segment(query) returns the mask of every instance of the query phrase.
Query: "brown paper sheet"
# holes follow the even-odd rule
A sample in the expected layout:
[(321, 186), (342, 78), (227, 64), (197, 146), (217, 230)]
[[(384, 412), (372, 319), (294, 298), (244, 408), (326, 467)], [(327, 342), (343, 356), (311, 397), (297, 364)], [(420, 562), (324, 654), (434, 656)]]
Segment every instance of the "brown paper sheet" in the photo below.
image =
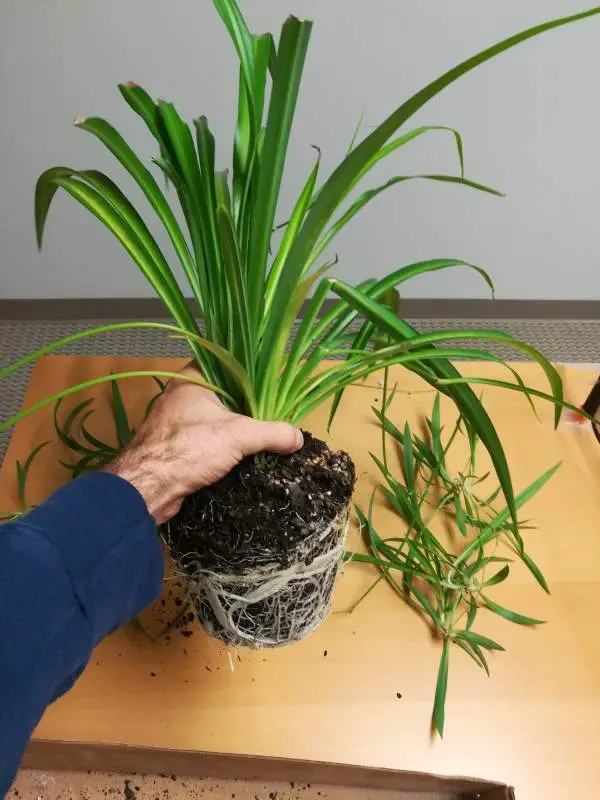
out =
[[(463, 653), (452, 653), (444, 741), (430, 742), (429, 726), (439, 651), (422, 620), (382, 584), (350, 615), (343, 612), (369, 585), (376, 574), (363, 565), (347, 565), (335, 593), (335, 613), (317, 633), (301, 643), (273, 652), (231, 652), (198, 630), (188, 639), (177, 633), (154, 644), (128, 626), (102, 643), (73, 691), (49, 708), (34, 736), (39, 745), (46, 740), (183, 751), (203, 751), (331, 762), (367, 767), (473, 777), (516, 786), (519, 800), (595, 796), (600, 778), (600, 635), (596, 608), (600, 582), (600, 449), (589, 428), (564, 425), (554, 432), (550, 407), (539, 402), (539, 423), (519, 394), (485, 387), (485, 403), (507, 450), (516, 490), (521, 489), (558, 460), (564, 463), (549, 485), (526, 507), (526, 517), (534, 519), (538, 529), (525, 533), (528, 548), (546, 575), (553, 594), (546, 596), (523, 567), (515, 563), (510, 579), (493, 592), (498, 602), (549, 623), (532, 631), (482, 613), (478, 631), (500, 641), (508, 651), (492, 658), (490, 680)], [(369, 407), (381, 398), (376, 375), (348, 390), (329, 436), (326, 432), (327, 407), (320, 408), (305, 425), (335, 448), (348, 449), (356, 463), (359, 477), (355, 500), (364, 506), (378, 477), (368, 451), (379, 452), (379, 431)], [(177, 360), (51, 356), (37, 362), (25, 405), (85, 378), (132, 368), (176, 368)], [(49, 408), (18, 424), (0, 476), (0, 511), (17, 507), (14, 459), (26, 457), (36, 443), (54, 438)], [(391, 376), (400, 386), (390, 413), (395, 422), (416, 424), (430, 410), (434, 395), (416, 377), (396, 368)], [(67, 478), (55, 460), (66, 453), (55, 443), (41, 453), (31, 476), (31, 500), (39, 502)], [(568, 399), (581, 403), (596, 377), (592, 371), (562, 368)], [(125, 381), (123, 396), (135, 419), (152, 389), (148, 380)], [(107, 387), (90, 393), (101, 398), (91, 428), (101, 434), (106, 428)], [(382, 535), (391, 535), (399, 521), (378, 503), (375, 520)], [(518, 369), (528, 384), (547, 389), (538, 367), (521, 363)], [(468, 374), (506, 375), (498, 365), (460, 366)], [(443, 400), (443, 419), (452, 424), (452, 407)], [(353, 526), (350, 547), (360, 548), (359, 534)]]

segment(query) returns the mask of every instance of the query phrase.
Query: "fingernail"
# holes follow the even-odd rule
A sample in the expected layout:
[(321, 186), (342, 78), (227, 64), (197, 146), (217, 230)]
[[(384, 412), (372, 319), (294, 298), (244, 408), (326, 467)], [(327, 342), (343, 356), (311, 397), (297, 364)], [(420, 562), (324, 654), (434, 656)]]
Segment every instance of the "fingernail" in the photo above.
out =
[(296, 444), (298, 449), (302, 448), (304, 444), (304, 437), (301, 431), (302, 430), (297, 429), (296, 432)]

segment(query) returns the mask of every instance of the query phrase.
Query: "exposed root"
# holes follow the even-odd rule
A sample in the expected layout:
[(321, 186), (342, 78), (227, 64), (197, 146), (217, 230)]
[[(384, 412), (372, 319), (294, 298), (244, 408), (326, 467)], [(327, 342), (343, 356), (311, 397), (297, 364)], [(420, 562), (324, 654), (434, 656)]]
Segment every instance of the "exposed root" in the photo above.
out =
[(316, 629), (330, 613), (333, 587), (342, 563), (349, 516), (346, 506), (331, 523), (308, 534), (299, 544), (285, 568), (278, 564), (252, 563), (254, 554), (250, 551), (243, 569), (237, 569), (235, 574), (202, 568), (198, 554), (190, 553), (174, 558), (178, 568), (188, 579), (190, 596), (195, 605), (198, 618), (209, 634), (229, 644), (258, 648), (282, 646), (304, 638)]

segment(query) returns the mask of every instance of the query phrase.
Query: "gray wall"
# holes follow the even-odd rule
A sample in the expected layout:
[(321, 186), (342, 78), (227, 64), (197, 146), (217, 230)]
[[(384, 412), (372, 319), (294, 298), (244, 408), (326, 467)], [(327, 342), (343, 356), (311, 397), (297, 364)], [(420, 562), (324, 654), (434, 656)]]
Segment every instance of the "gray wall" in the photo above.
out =
[[(120, 180), (120, 170), (93, 137), (70, 126), (72, 116), (97, 114), (108, 118), (142, 154), (153, 155), (149, 139), (116, 90), (117, 81), (134, 79), (155, 94), (173, 100), (187, 118), (206, 112), (219, 142), (219, 159), (228, 160), (233, 127), (236, 72), (230, 46), (210, 0), (7, 0), (0, 6), (0, 297), (147, 296), (151, 291), (108, 232), (66, 196), (58, 198), (49, 218), (46, 245), (41, 256), (35, 250), (32, 219), (32, 190), (39, 171), (54, 164), (104, 169)], [(543, 36), (479, 69), (430, 104), (414, 121), (458, 126), (465, 138), (467, 176), (508, 192), (503, 200), (458, 187), (419, 183), (399, 186), (377, 200), (338, 240), (339, 275), (354, 281), (426, 257), (453, 256), (486, 266), (494, 274), (499, 298), (599, 298), (600, 290), (597, 183), (600, 178), (600, 19), (593, 19)], [(583, 0), (452, 0), (242, 0), (252, 28), (275, 30), (288, 11), (316, 20), (280, 212), (283, 218), (313, 160), (310, 142), (321, 145), (329, 169), (344, 150), (361, 111), (367, 127), (377, 122), (406, 96), (456, 62), (500, 38), (536, 22), (580, 10)], [(452, 141), (439, 133), (398, 153), (382, 174), (455, 170)], [(455, 271), (414, 282), (404, 293), (421, 297), (486, 297), (485, 286), (470, 272)]]

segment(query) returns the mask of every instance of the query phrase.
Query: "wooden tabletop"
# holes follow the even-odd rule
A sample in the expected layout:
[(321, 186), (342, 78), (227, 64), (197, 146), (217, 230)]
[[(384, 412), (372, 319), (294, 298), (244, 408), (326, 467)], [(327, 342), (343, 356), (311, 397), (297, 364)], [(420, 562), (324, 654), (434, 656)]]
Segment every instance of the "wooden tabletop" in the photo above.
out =
[[(492, 658), (490, 679), (459, 651), (451, 657), (444, 741), (430, 739), (429, 726), (440, 646), (429, 634), (424, 622), (381, 583), (351, 615), (344, 611), (370, 584), (376, 574), (363, 565), (347, 565), (335, 591), (335, 612), (317, 633), (300, 643), (276, 651), (229, 651), (196, 628), (190, 637), (177, 632), (155, 643), (128, 627), (103, 641), (73, 691), (49, 708), (36, 733), (35, 740), (156, 748), (160, 751), (205, 751), (310, 760), (486, 779), (516, 786), (518, 800), (547, 800), (595, 796), (600, 778), (600, 628), (596, 606), (600, 590), (600, 449), (588, 427), (562, 424), (555, 432), (549, 407), (540, 402), (538, 422), (521, 395), (486, 387), (485, 403), (507, 450), (516, 490), (521, 489), (558, 460), (564, 463), (547, 487), (527, 506), (526, 516), (536, 521), (537, 530), (525, 532), (527, 547), (545, 574), (553, 593), (547, 597), (519, 564), (493, 595), (500, 603), (549, 623), (534, 629), (522, 628), (482, 612), (480, 632), (500, 641), (508, 651)], [(380, 400), (377, 375), (348, 390), (329, 436), (326, 431), (327, 408), (320, 408), (304, 426), (353, 456), (359, 477), (355, 500), (364, 506), (378, 477), (368, 453), (378, 451), (380, 434), (370, 408)], [(26, 405), (85, 378), (136, 367), (174, 369), (177, 360), (52, 356), (38, 361), (26, 399)], [(25, 457), (36, 443), (53, 437), (50, 410), (43, 410), (19, 423), (6, 457), (0, 479), (0, 511), (16, 506), (15, 459)], [(391, 376), (400, 385), (390, 413), (398, 425), (406, 420), (415, 425), (430, 411), (433, 395), (417, 378), (398, 368)], [(41, 452), (32, 474), (31, 499), (39, 502), (67, 478), (55, 459), (65, 453), (55, 444)], [(597, 376), (591, 371), (561, 368), (569, 400), (581, 402)], [(125, 382), (122, 389), (133, 417), (138, 416), (151, 387), (143, 379)], [(391, 511), (378, 504), (375, 518), (380, 533), (390, 535), (401, 524)], [(99, 433), (107, 428), (106, 390), (96, 391), (98, 411), (91, 427)], [(546, 388), (536, 366), (520, 363), (519, 371), (529, 385)], [(499, 365), (463, 366), (468, 374), (498, 375)], [(442, 416), (451, 425), (453, 409), (443, 401)], [(350, 535), (352, 548), (361, 547), (355, 524)]]

